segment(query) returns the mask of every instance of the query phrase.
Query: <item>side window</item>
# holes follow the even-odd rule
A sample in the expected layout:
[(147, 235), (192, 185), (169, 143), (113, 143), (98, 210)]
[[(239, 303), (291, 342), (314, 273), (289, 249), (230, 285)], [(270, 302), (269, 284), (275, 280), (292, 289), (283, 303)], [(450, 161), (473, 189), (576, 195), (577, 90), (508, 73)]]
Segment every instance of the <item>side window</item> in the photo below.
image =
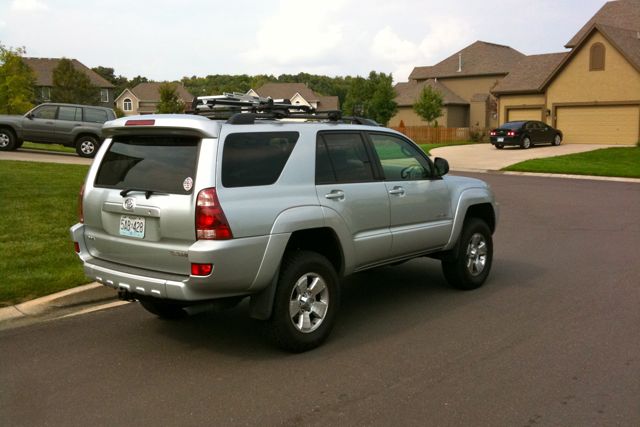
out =
[(92, 108), (84, 108), (84, 122), (105, 123), (108, 119), (106, 111), (98, 109)]
[(223, 187), (238, 187), (273, 185), (279, 177), (299, 137), (299, 132), (256, 132), (254, 133), (236, 133), (228, 135), (224, 142), (221, 171), (222, 183)]
[(366, 150), (364, 141), (360, 133), (324, 133), (319, 135), (317, 140), (316, 177), (316, 184), (347, 183), (373, 181), (373, 173), (370, 160)]
[(378, 133), (371, 133), (370, 137), (373, 143), (374, 148), (380, 160), (386, 180), (390, 181), (417, 180), (430, 179), (432, 175), (430, 164), (418, 150), (414, 145), (405, 140), (393, 135)]
[(58, 118), (59, 120), (76, 121), (81, 121), (82, 119), (81, 108), (75, 107), (61, 106), (59, 107)]
[(56, 118), (57, 106), (50, 105), (46, 105), (39, 108), (33, 112), (33, 116), (34, 118), (43, 119), (54, 119)]

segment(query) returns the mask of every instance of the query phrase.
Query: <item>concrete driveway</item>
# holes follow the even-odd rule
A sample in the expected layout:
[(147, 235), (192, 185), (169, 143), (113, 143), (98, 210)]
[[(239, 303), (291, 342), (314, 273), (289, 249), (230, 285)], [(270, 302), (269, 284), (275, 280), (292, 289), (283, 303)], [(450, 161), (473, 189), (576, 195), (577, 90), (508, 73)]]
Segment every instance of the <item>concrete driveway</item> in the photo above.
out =
[(451, 169), (458, 171), (479, 171), (500, 170), (507, 166), (527, 160), (571, 154), (613, 147), (609, 145), (579, 144), (563, 144), (559, 146), (536, 146), (525, 150), (518, 147), (506, 147), (500, 151), (491, 144), (477, 144), (437, 148), (430, 151), (432, 156), (445, 158), (449, 163)]

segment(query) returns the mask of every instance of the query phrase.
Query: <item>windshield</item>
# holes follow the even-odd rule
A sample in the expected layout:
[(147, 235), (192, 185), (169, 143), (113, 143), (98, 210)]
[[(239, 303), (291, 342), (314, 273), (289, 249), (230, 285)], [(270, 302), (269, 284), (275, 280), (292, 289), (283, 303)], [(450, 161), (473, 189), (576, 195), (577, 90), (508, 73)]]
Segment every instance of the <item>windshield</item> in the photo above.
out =
[(94, 184), (97, 187), (104, 187), (124, 190), (131, 189), (174, 194), (190, 194), (195, 177), (199, 138), (192, 137), (121, 136), (114, 139), (103, 159)]

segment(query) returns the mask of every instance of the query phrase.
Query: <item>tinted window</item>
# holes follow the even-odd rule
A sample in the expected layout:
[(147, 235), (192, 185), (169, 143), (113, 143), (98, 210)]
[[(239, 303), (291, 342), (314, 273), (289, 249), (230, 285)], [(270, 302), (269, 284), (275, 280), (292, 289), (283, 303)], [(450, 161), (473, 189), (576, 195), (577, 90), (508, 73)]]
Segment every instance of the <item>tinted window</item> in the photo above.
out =
[(413, 144), (396, 136), (385, 134), (370, 134), (376, 152), (380, 160), (384, 174), (386, 179), (391, 181), (410, 180), (418, 180), (431, 178), (431, 171), (429, 163)]
[(58, 118), (59, 120), (76, 121), (82, 121), (82, 115), (81, 108), (75, 107), (61, 106), (59, 107)]
[(195, 175), (199, 139), (192, 137), (137, 137), (116, 137), (106, 153), (99, 170), (95, 182), (95, 186), (120, 189), (130, 189), (147, 190), (175, 194), (190, 194)]
[(501, 128), (506, 129), (519, 129), (523, 126), (524, 122), (520, 121), (515, 121), (517, 122), (510, 122), (504, 123), (501, 127)]
[(52, 106), (48, 105), (50, 106), (43, 106), (39, 108), (33, 112), (33, 116), (36, 118), (43, 119), (55, 119), (56, 116), (57, 106)]
[(103, 110), (91, 108), (84, 108), (84, 121), (88, 122), (103, 123), (108, 120), (107, 111)]
[(327, 133), (322, 135), (317, 139), (316, 184), (360, 182), (373, 180), (373, 175), (371, 165), (362, 136), (358, 133)]
[(236, 133), (228, 135), (224, 143), (221, 174), (223, 187), (238, 187), (271, 185), (277, 181), (299, 137), (299, 132), (263, 132), (259, 133)]

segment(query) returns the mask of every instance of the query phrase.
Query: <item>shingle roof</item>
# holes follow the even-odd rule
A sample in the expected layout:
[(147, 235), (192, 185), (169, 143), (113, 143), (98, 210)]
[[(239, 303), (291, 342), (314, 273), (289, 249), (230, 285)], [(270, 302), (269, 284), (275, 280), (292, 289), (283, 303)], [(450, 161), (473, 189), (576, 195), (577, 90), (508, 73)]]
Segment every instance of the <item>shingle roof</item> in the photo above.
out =
[[(53, 70), (59, 65), (61, 58), (44, 58), (22, 57), (23, 61), (33, 70), (36, 76), (36, 85), (41, 86), (53, 86)], [(89, 78), (92, 84), (101, 88), (113, 88), (114, 85), (86, 66), (75, 59), (70, 59), (75, 69), (86, 74)]]
[(265, 84), (259, 88), (254, 90), (259, 96), (270, 97), (273, 99), (290, 99), (297, 93), (301, 96), (308, 102), (318, 102), (318, 110), (337, 110), (339, 107), (339, 98), (336, 96), (324, 96), (317, 94), (304, 83), (282, 83), (273, 82)]
[(620, 50), (620, 51), (635, 68), (640, 71), (640, 32), (636, 30), (631, 30), (613, 27), (602, 24), (597, 24), (595, 27), (605, 35), (614, 46)]
[(412, 79), (409, 82), (399, 83), (394, 86), (394, 90), (396, 94), (395, 102), (400, 106), (412, 106), (421, 94), (424, 87), (428, 85), (433, 89), (438, 91), (442, 95), (444, 105), (456, 104), (459, 105), (468, 105), (470, 104), (441, 83), (433, 79), (418, 82)]
[(492, 91), (494, 94), (513, 93), (522, 93), (541, 92), (543, 84), (546, 80), (570, 52), (563, 52), (561, 53), (556, 53), (527, 56), (521, 60), (505, 78), (500, 81)]
[[(165, 83), (157, 82), (148, 82), (144, 83), (141, 83), (129, 90), (141, 101), (160, 102), (160, 94), (159, 87)], [(191, 103), (194, 97), (193, 95), (186, 90), (182, 84), (176, 83), (174, 85), (179, 98), (186, 103)]]
[(581, 39), (595, 24), (599, 24), (618, 28), (628, 30), (640, 31), (640, 0), (619, 0), (607, 2), (574, 36), (564, 47), (570, 48), (575, 47)]
[[(408, 79), (421, 80), (430, 78), (481, 75), (507, 74), (519, 60), (521, 60), (525, 55), (518, 51), (508, 46), (500, 45), (481, 41), (477, 41), (458, 52), (457, 52), (435, 65), (423, 67), (415, 67)], [(462, 61), (461, 71), (458, 73), (460, 57)]]

